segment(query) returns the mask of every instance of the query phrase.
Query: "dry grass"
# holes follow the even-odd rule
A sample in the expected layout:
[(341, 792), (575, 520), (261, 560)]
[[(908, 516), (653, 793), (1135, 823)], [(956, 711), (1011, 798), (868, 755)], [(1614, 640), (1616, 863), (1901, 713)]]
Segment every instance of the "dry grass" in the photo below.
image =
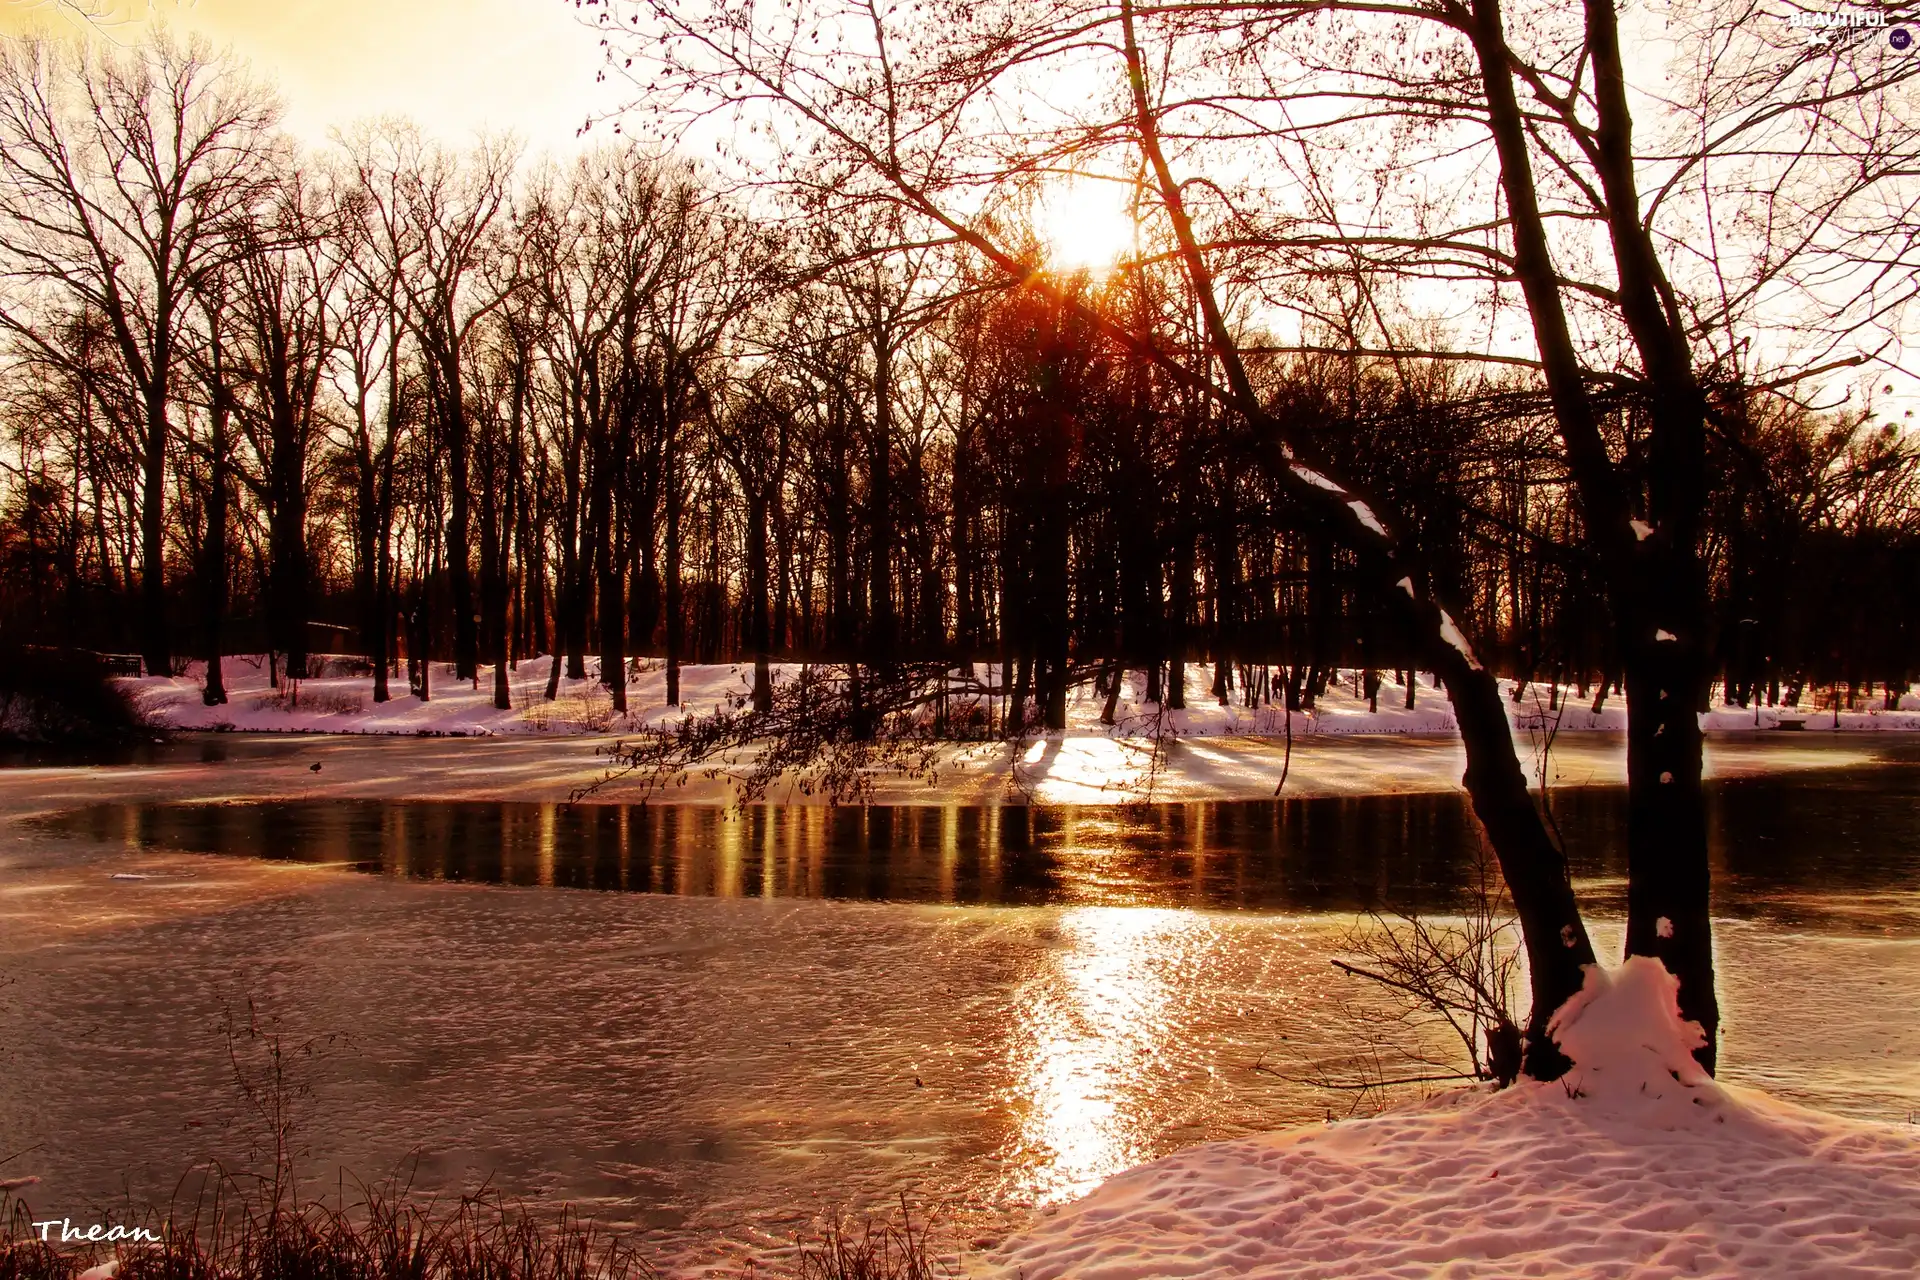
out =
[(357, 1203), (343, 1207), (314, 1202), (297, 1205), (246, 1192), (235, 1179), (222, 1179), (182, 1212), (149, 1212), (139, 1224), (158, 1237), (158, 1243), (63, 1250), (41, 1241), (30, 1210), (20, 1202), (8, 1203), (0, 1235), (0, 1280), (70, 1280), (94, 1265), (117, 1260), (117, 1280), (454, 1280), (648, 1280), (656, 1274), (631, 1248), (565, 1210), (547, 1220), (484, 1195), (444, 1205), (398, 1192), (367, 1191)]
[(889, 1223), (865, 1219), (857, 1236), (842, 1221), (829, 1222), (817, 1244), (802, 1244), (798, 1252), (799, 1280), (948, 1280), (962, 1273), (937, 1260), (931, 1252), (925, 1230), (915, 1226), (905, 1195), (901, 1196), (899, 1217)]
[[(185, 1208), (116, 1218), (117, 1225), (145, 1227), (158, 1243), (60, 1247), (41, 1241), (26, 1203), (0, 1197), (0, 1280), (74, 1280), (91, 1268), (113, 1262), (116, 1280), (656, 1280), (658, 1274), (632, 1246), (565, 1210), (543, 1217), (486, 1194), (444, 1203), (410, 1194), (406, 1188), (363, 1189), (353, 1204), (275, 1201), (265, 1182), (251, 1190), (239, 1179), (220, 1175)], [(789, 1271), (746, 1266), (743, 1280), (770, 1280), (783, 1272), (801, 1280), (957, 1280), (961, 1272), (935, 1255), (925, 1230), (915, 1223), (903, 1196), (900, 1214), (887, 1221), (829, 1222), (813, 1241), (799, 1241)]]
[(570, 727), (574, 732), (601, 733), (610, 730), (618, 717), (611, 699), (604, 686), (592, 684), (574, 691), (563, 693), (546, 706), (542, 721), (550, 719)]
[(320, 715), (352, 715), (364, 711), (364, 700), (352, 694), (317, 690), (296, 689), (289, 687), (258, 694), (255, 699), (255, 708), (276, 711), (294, 711)]

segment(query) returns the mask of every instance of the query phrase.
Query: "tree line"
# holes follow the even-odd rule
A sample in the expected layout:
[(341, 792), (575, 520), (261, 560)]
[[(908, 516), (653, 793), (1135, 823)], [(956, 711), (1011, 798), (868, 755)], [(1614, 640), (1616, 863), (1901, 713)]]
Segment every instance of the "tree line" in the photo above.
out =
[[(1181, 374), (1214, 358), (1193, 280), (1168, 256), (1066, 272), (1012, 211), (1001, 221), (1020, 270), (998, 271), (891, 207), (838, 208), (815, 195), (777, 203), (663, 151), (622, 140), (536, 163), (496, 140), (457, 152), (394, 120), (354, 126), (317, 154), (278, 134), (273, 96), (201, 46), (160, 37), (125, 52), (11, 40), (0, 57), (0, 254), (4, 254), (8, 457), (1, 538), (7, 630), (27, 642), (139, 651), (150, 672), (208, 658), (207, 700), (222, 701), (221, 653), (267, 650), (298, 676), (315, 648), (370, 657), (377, 701), (405, 657), (412, 696), (432, 696), (431, 658), (508, 699), (507, 670), (522, 657), (557, 654), (547, 687), (594, 672), (623, 710), (633, 658), (663, 658), (672, 703), (682, 663), (754, 662), (756, 707), (769, 704), (774, 661), (995, 663), (1007, 674), (994, 731), (1063, 725), (1068, 688), (1092, 680), (1111, 708), (1124, 669), (1146, 672), (1148, 701), (1180, 707), (1197, 666), (1214, 696), (1309, 707), (1338, 671), (1420, 668), (1421, 646), (1331, 523), (1290, 491), (1299, 461), (1350, 479), (1414, 531), (1482, 653), (1503, 673), (1600, 701), (1623, 679), (1603, 581), (1556, 437), (1552, 397), (1528, 369), (1357, 349), (1352, 326), (1363, 297), (1333, 278), (1319, 342), (1281, 351), (1251, 318), (1239, 338), (1257, 409), (1294, 424), (1283, 453), (1249, 415)], [(1728, 700), (1797, 700), (1807, 681), (1897, 699), (1915, 663), (1915, 450), (1904, 433), (1863, 409), (1821, 410), (1729, 377), (1704, 388), (1716, 407), (1700, 568), (1711, 582), (1711, 662)], [(1593, 396), (1597, 427), (1630, 468), (1644, 465), (1656, 399), (1627, 383)]]

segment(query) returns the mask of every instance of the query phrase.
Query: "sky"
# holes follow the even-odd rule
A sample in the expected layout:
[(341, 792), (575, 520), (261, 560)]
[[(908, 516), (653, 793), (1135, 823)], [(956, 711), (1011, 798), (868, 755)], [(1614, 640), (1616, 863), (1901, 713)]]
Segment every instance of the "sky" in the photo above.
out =
[(331, 128), (379, 114), (405, 114), (448, 143), (465, 144), (479, 128), (516, 131), (531, 153), (569, 150), (589, 113), (618, 106), (616, 82), (595, 85), (602, 58), (598, 35), (581, 24), (574, 0), (0, 0), (0, 32), (19, 32), (33, 26), (69, 33), (88, 25), (74, 14), (89, 7), (105, 17), (97, 26), (113, 39), (134, 39), (145, 21), (162, 20), (178, 30), (197, 30), (228, 47), (282, 94), (288, 130), (311, 145), (325, 144)]
[[(178, 29), (198, 30), (232, 51), (281, 93), (287, 129), (310, 146), (324, 146), (333, 128), (382, 113), (409, 116), (447, 144), (466, 145), (480, 130), (512, 130), (531, 155), (568, 152), (580, 144), (576, 133), (589, 116), (617, 109), (628, 86), (617, 76), (596, 84), (604, 57), (598, 32), (582, 23), (578, 0), (0, 0), (0, 32), (17, 32), (35, 26), (61, 31), (96, 30), (109, 39), (134, 40), (145, 22), (164, 21)], [(1119, 235), (1087, 236), (1092, 222), (1114, 223), (1110, 212), (1066, 200), (1057, 214), (1072, 230), (1060, 238), (1109, 257)], [(1894, 393), (1876, 396), (1890, 418), (1904, 423), (1920, 406), (1911, 375), (1874, 371), (1872, 384), (1895, 383)], [(91, 24), (77, 15), (90, 8), (103, 19)]]

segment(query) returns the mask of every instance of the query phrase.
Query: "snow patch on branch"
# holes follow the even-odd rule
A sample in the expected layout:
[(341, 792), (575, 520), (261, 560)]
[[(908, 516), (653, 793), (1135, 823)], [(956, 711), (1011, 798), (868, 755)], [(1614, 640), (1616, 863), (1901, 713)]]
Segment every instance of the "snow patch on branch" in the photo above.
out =
[(1467, 639), (1446, 610), (1442, 609), (1440, 613), (1440, 633), (1442, 640), (1463, 656), (1473, 670), (1484, 670)]
[(1382, 537), (1388, 536), (1387, 531), (1366, 503), (1358, 500), (1348, 502), (1349, 508), (1364, 527)]
[(1314, 486), (1339, 495), (1344, 495), (1347, 491), (1336, 482), (1309, 467), (1296, 463), (1289, 468), (1296, 477)]

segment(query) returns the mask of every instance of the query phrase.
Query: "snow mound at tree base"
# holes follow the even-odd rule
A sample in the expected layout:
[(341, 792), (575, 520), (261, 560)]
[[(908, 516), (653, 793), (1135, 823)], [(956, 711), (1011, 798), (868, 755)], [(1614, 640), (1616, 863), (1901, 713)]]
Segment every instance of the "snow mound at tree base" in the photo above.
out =
[(1586, 988), (1556, 1018), (1557, 1037), (1578, 1066), (1562, 1083), (1523, 1083), (1505, 1091), (1464, 1090), (1368, 1119), (1200, 1146), (1123, 1174), (1004, 1246), (982, 1273), (1007, 1279), (1144, 1280), (1148, 1277), (1701, 1277), (1910, 1277), (1920, 1273), (1920, 1138), (1905, 1130), (1844, 1120), (1717, 1084), (1689, 1056), (1700, 1030), (1676, 1014), (1673, 981), (1656, 960), (1632, 959), (1615, 971), (1591, 970)]

